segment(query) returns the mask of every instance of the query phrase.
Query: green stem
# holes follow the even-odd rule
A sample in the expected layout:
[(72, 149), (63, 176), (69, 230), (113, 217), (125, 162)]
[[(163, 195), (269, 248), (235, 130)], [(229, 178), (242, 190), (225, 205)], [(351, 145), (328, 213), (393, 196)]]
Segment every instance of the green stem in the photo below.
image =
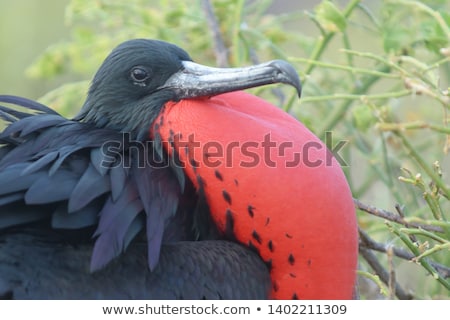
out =
[[(346, 55), (348, 68), (349, 68), (351, 73), (351, 77), (352, 83), (356, 83), (357, 82), (357, 78), (356, 77), (355, 72), (359, 72), (354, 69), (359, 69), (354, 67), (353, 55), (348, 54)], [(343, 33), (343, 44), (346, 50), (351, 50), (351, 46), (347, 31), (345, 30)]]
[(383, 131), (409, 130), (420, 129), (429, 129), (442, 133), (450, 135), (450, 127), (427, 123), (422, 121), (414, 121), (416, 122), (396, 123), (380, 123), (377, 125), (378, 129), (382, 130)]
[[(318, 42), (311, 55), (309, 59), (312, 60), (319, 60), (321, 56), (328, 44), (333, 38), (336, 33), (337, 32), (329, 32)], [(343, 11), (343, 17), (348, 18), (358, 4), (359, 4), (361, 0), (352, 0)], [(306, 76), (307, 75), (311, 74), (311, 73), (315, 67), (315, 65), (313, 64), (309, 64), (305, 71)]]
[(422, 229), (414, 229), (402, 228), (398, 230), (409, 235), (419, 235), (427, 237), (432, 239), (442, 244), (447, 243), (449, 242), (445, 239), (432, 232), (427, 231)]
[(385, 170), (386, 174), (386, 182), (393, 196), (399, 204), (400, 203), (402, 202), (402, 197), (394, 181), (395, 176), (392, 171), (393, 164), (391, 160), (389, 159), (388, 155), (388, 151), (386, 143), (386, 140), (382, 132), (380, 132), (380, 136), (382, 151), (382, 157)]
[[(345, 101), (332, 112), (330, 116), (326, 118), (321, 127), (317, 132), (319, 137), (323, 138), (326, 131), (332, 130), (342, 118), (345, 114), (355, 99), (348, 99)], [(381, 77), (377, 76), (371, 75), (364, 79), (361, 86), (355, 86), (350, 95), (351, 96), (358, 96), (368, 91), (368, 89)], [(390, 71), (390, 67), (386, 65), (383, 65), (376, 70), (379, 72), (386, 73)]]
[(439, 176), (425, 161), (421, 156), (410, 143), (403, 134), (399, 131), (392, 131), (402, 142), (402, 143), (406, 148), (410, 154), (416, 161), (419, 165), (428, 175), (433, 181), (441, 190), (447, 198), (450, 198), (450, 189)]
[(431, 16), (437, 21), (441, 28), (444, 33), (446, 34), (447, 38), (450, 38), (450, 28), (449, 28), (447, 23), (440, 13), (434, 10), (427, 6), (423, 3), (418, 1), (404, 0), (395, 0), (396, 3), (401, 4), (407, 6), (412, 6), (424, 12), (425, 12)]
[(386, 287), (383, 283), (378, 275), (375, 275), (369, 272), (360, 270), (357, 270), (357, 274), (371, 280), (372, 281), (377, 285), (379, 289), (381, 294), (384, 296), (388, 296), (388, 291)]
[[(385, 223), (389, 229), (401, 239), (413, 254), (418, 258), (421, 254), (418, 248), (411, 240), (407, 235), (403, 233), (397, 228), (392, 224), (386, 221)], [(426, 258), (416, 259), (431, 275), (447, 289), (450, 290), (450, 283), (445, 279), (440, 276), (440, 275), (430, 264)]]
[(245, 4), (245, 0), (239, 0), (236, 4), (236, 10), (234, 10), (234, 20), (233, 18), (234, 23), (232, 31), (232, 48), (233, 52), (232, 59), (234, 63), (232, 64), (237, 65), (241, 65), (240, 48), (239, 42), (240, 34), (240, 30), (242, 22), (243, 10), (243, 8)]
[(424, 192), (423, 196), (429, 207), (432, 212), (433, 215), (436, 220), (443, 220), (443, 216), (442, 211), (439, 205), (438, 199), (432, 194), (428, 192)]
[(386, 65), (402, 74), (407, 74), (407, 71), (399, 66), (399, 65), (391, 61), (390, 61), (383, 57), (369, 52), (362, 52), (354, 50), (342, 49), (340, 49), (341, 52), (365, 58), (368, 58), (376, 61)]
[(443, 244), (434, 246), (434, 247), (424, 252), (416, 258), (418, 260), (422, 259), (425, 257), (442, 250), (449, 250), (450, 248), (450, 242), (448, 242)]
[(342, 99), (350, 101), (350, 103), (354, 100), (360, 100), (364, 101), (380, 99), (385, 99), (396, 98), (410, 95), (411, 94), (409, 90), (402, 90), (400, 91), (390, 92), (379, 94), (370, 95), (350, 94), (336, 94), (321, 96), (314, 96), (302, 98), (302, 103), (313, 102), (332, 100), (342, 100)]
[(405, 218), (405, 221), (409, 223), (418, 223), (422, 224), (435, 226), (442, 227), (442, 229), (445, 229), (450, 230), (450, 222), (444, 221), (430, 220), (424, 219), (417, 217), (416, 213), (413, 214), (416, 216), (412, 216), (408, 218)]
[(262, 42), (268, 45), (277, 56), (282, 59), (287, 60), (286, 54), (284, 52), (281, 48), (276, 45), (271, 41), (262, 33), (255, 29), (248, 28), (246, 29), (241, 31), (242, 34), (247, 34), (254, 37), (255, 38), (260, 42)]
[[(291, 58), (288, 60), (295, 62), (304, 62), (318, 66), (331, 69), (336, 69), (341, 70), (348, 71), (352, 73), (356, 73), (367, 74), (381, 77), (390, 78), (395, 78), (397, 79), (401, 77), (397, 74), (385, 73), (374, 70), (367, 69), (354, 67), (350, 65), (349, 66), (343, 65), (334, 64), (330, 63), (326, 63), (321, 61), (312, 60), (304, 58)], [(352, 55), (347, 55), (350, 56)]]
[(381, 28), (380, 23), (370, 10), (365, 4), (362, 3), (358, 5), (359, 9), (365, 14), (374, 25), (378, 31)]

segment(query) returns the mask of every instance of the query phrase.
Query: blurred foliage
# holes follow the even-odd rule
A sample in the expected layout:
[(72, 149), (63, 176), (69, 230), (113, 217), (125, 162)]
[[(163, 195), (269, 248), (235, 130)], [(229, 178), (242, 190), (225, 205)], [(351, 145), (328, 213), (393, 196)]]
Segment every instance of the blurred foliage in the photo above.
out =
[(64, 15), (62, 14), (69, 0), (0, 0), (0, 64), (1, 68), (0, 79), (0, 92), (4, 94), (14, 94), (24, 96), (31, 98), (36, 98), (55, 87), (60, 83), (67, 81), (70, 76), (65, 76), (58, 79), (47, 81), (43, 81), (24, 77), (25, 70), (39, 54), (43, 52), (48, 45), (60, 39), (69, 35), (69, 30), (64, 27)]
[[(260, 88), (253, 91), (280, 106), (302, 121), (321, 138), (325, 138), (327, 132), (332, 131), (334, 140), (348, 140), (343, 156), (350, 165), (344, 168), (355, 198), (387, 210), (402, 207), (399, 218), (403, 223), (388, 222), (378, 217), (358, 211), (360, 227), (371, 237), (381, 243), (407, 251), (415, 257), (408, 262), (384, 253), (375, 253), (381, 264), (392, 273), (396, 273), (399, 284), (416, 298), (449, 298), (450, 280), (436, 271), (430, 261), (450, 267), (450, 223), (447, 216), (450, 211), (449, 161), (450, 137), (449, 117), (450, 37), (449, 1), (443, 0), (412, 1), (406, 0), (387, 0), (379, 2), (351, 0), (343, 6), (331, 1), (323, 1), (312, 11), (274, 15), (267, 13), (272, 1), (217, 0), (212, 2), (230, 66), (241, 66), (264, 60), (278, 58), (287, 59), (297, 66), (304, 83), (303, 97), (299, 102), (290, 88)], [(89, 80), (112, 47), (129, 38), (156, 38), (174, 43), (186, 49), (196, 61), (211, 65), (216, 64), (215, 45), (207, 16), (203, 9), (204, 1), (185, 2), (168, 0), (153, 1), (151, 6), (147, 0), (130, 0), (126, 2), (115, 0), (72, 0), (66, 11), (66, 19), (72, 30), (71, 40), (51, 46), (28, 70), (29, 75), (40, 78), (53, 78), (69, 73), (77, 73)], [(65, 86), (45, 96), (42, 101), (56, 107), (66, 115), (73, 115), (79, 108), (87, 87), (87, 81)], [(383, 288), (379, 291), (392, 298), (392, 289), (376, 279), (365, 259), (360, 259), (361, 274)], [(306, 21), (316, 26), (317, 34), (303, 34), (297, 25)], [(372, 297), (362, 289), (361, 298)]]

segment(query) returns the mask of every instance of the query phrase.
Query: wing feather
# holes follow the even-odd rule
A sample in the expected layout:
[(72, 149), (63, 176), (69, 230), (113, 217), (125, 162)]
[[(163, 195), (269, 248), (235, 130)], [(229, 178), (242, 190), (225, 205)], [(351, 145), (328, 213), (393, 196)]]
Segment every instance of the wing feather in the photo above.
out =
[[(95, 271), (102, 268), (123, 252), (132, 241), (142, 230), (146, 229), (149, 268), (153, 269), (157, 266), (163, 241), (169, 241), (171, 237), (164, 237), (164, 229), (170, 224), (171, 235), (185, 221), (192, 221), (177, 214), (178, 205), (183, 194), (184, 178), (183, 174), (168, 167), (161, 148), (155, 152), (153, 144), (147, 144), (136, 153), (136, 148), (119, 132), (64, 118), (54, 111), (36, 102), (18, 97), (0, 95), (0, 103), (14, 104), (19, 107), (25, 108), (25, 112), (0, 106), (0, 117), (10, 124), (0, 134), (0, 183), (0, 235), (3, 229), (45, 220), (55, 229), (81, 230), (87, 227), (96, 227), (93, 237), (94, 245), (91, 260), (91, 270)], [(177, 235), (177, 240), (181, 240), (189, 228), (183, 226), (182, 236)], [(182, 219), (177, 223), (172, 222), (177, 219)]]

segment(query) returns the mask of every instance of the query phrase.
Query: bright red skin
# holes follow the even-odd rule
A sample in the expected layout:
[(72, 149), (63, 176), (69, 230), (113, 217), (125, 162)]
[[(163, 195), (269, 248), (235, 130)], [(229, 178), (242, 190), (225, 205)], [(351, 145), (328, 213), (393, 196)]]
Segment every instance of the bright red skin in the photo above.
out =
[[(271, 276), (273, 284), (272, 297), (278, 299), (351, 299), (355, 285), (358, 247), (356, 217), (351, 193), (344, 175), (337, 161), (329, 156), (325, 145), (302, 124), (280, 109), (257, 97), (239, 91), (208, 98), (188, 100), (167, 104), (157, 121), (163, 142), (181, 133), (181, 141), (187, 142), (189, 134), (195, 133), (194, 140), (202, 145), (194, 149), (193, 157), (199, 164), (194, 170), (191, 164), (192, 151), (187, 155), (183, 147), (178, 150), (181, 161), (186, 164), (185, 172), (198, 188), (198, 175), (204, 182), (204, 191), (214, 220), (221, 230), (226, 232), (226, 210), (231, 210), (234, 223), (234, 235), (238, 241), (246, 245), (250, 242), (257, 248), (263, 260), (272, 261)], [(219, 142), (224, 150), (233, 142), (239, 142), (240, 148), (234, 146), (230, 156), (206, 158), (202, 151), (207, 141)], [(264, 149), (261, 145), (267, 133), (278, 147), (270, 149), (270, 159), (276, 163), (276, 167), (270, 167), (264, 160)], [(251, 141), (259, 146), (249, 145), (247, 150), (259, 155), (261, 162), (251, 167), (243, 167), (241, 161), (250, 162), (254, 159), (241, 153), (243, 143)], [(307, 156), (303, 151), (300, 163), (293, 167), (286, 167), (285, 162), (294, 159), (294, 152), (301, 152), (306, 144), (310, 146)], [(278, 156), (281, 152), (280, 143), (292, 141), (292, 147), (285, 148), (283, 156)], [(207, 162), (221, 161), (220, 165), (214, 168)], [(232, 200), (227, 202), (224, 189)], [(253, 218), (249, 212), (249, 204), (253, 209)], [(216, 148), (211, 147), (207, 152), (216, 152)], [(227, 166), (226, 160), (232, 161), (232, 166)], [(320, 165), (307, 165), (319, 161)]]

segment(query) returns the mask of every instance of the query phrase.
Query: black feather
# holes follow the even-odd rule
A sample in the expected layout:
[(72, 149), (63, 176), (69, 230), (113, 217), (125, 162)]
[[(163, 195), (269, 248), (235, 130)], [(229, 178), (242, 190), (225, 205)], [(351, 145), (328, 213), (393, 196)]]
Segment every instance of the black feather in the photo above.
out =
[(7, 204), (23, 199), (24, 195), (24, 193), (22, 192), (18, 192), (10, 194), (4, 196), (0, 196), (0, 206), (5, 206), (3, 205)]
[(127, 168), (125, 168), (119, 164), (120, 165), (115, 165), (111, 167), (110, 172), (111, 197), (113, 201), (116, 201), (122, 192), (125, 186), (125, 183), (128, 175), (127, 172)]
[(28, 189), (36, 180), (44, 176), (46, 174), (43, 172), (36, 172), (26, 175), (22, 175), (23, 170), (30, 164), (27, 162), (25, 163), (20, 163), (10, 166), (5, 170), (0, 170), (0, 195), (3, 195), (11, 193)]
[(69, 199), (68, 206), (68, 211), (73, 212), (79, 210), (84, 207), (90, 202), (105, 193), (110, 191), (110, 182), (108, 177), (100, 175), (92, 165), (89, 166), (77, 183)]
[(108, 159), (105, 159), (105, 155), (100, 148), (93, 148), (90, 153), (90, 157), (91, 161), (92, 164), (101, 175), (105, 175), (108, 170), (111, 163)]
[(133, 243), (121, 257), (119, 261), (113, 262), (103, 269), (93, 274), (89, 273), (89, 261), (93, 246), (84, 244), (74, 246), (63, 243), (56, 246), (43, 236), (38, 237), (20, 233), (0, 235), (0, 296), (15, 299), (136, 299), (144, 300), (151, 299), (267, 299), (271, 288), (270, 276), (263, 262), (257, 255), (238, 244), (222, 241), (180, 242), (162, 245), (160, 262), (153, 272), (148, 270), (145, 255), (145, 246), (141, 243)]
[(69, 213), (67, 209), (66, 203), (59, 205), (53, 213), (51, 223), (52, 227), (58, 229), (79, 229), (94, 225), (98, 222), (98, 218), (99, 204), (97, 203), (92, 204), (89, 206), (83, 207), (81, 210)]
[(5, 107), (0, 105), (0, 118), (9, 123), (10, 123), (16, 120), (16, 118), (8, 112), (7, 111), (11, 110)]
[(44, 174), (30, 186), (25, 194), (25, 202), (28, 204), (45, 204), (64, 200), (68, 200), (78, 181), (79, 177), (71, 171), (63, 170), (59, 170), (54, 175)]
[[(20, 137), (23, 137), (33, 132), (49, 127), (55, 126), (65, 121), (60, 115), (50, 114), (40, 114), (32, 117), (28, 117), (24, 119), (20, 122), (20, 126), (18, 126), (20, 129)], [(17, 123), (12, 124), (5, 130), (3, 134), (10, 135), (9, 130), (14, 132), (15, 128), (14, 129), (14, 124), (19, 124), (19, 122), (15, 122)]]
[(21, 176), (24, 176), (29, 175), (38, 171), (49, 165), (51, 163), (58, 157), (59, 152), (57, 151), (52, 151), (39, 158), (39, 159), (33, 162), (32, 162), (21, 172)]
[(21, 97), (9, 95), (0, 95), (0, 102), (12, 104), (24, 107), (28, 109), (34, 110), (40, 112), (48, 114), (54, 114), (58, 115), (58, 113), (52, 109), (44, 105), (32, 100)]
[[(125, 249), (127, 232), (136, 216), (143, 210), (142, 202), (138, 199), (125, 203), (124, 206), (108, 206), (108, 210), (103, 209), (100, 215), (100, 220), (99, 227), (95, 233), (99, 235), (95, 243), (93, 251), (90, 269), (92, 271), (96, 271), (102, 268), (113, 259), (121, 254)], [(106, 220), (106, 221), (102, 227), (101, 222)], [(101, 219), (108, 215), (108, 219)]]
[(36, 206), (24, 206), (17, 203), (12, 203), (1, 208), (0, 221), (0, 230), (3, 229), (41, 220), (50, 218), (52, 212), (39, 210)]
[[(3, 145), (0, 149), (0, 229), (48, 219), (54, 229), (79, 229), (97, 225), (97, 230), (94, 235), (95, 241), (91, 265), (93, 270), (99, 269), (121, 254), (142, 228), (148, 227), (151, 268), (155, 267), (158, 262), (160, 248), (164, 234), (164, 228), (174, 217), (181, 194), (177, 179), (169, 167), (158, 165), (154, 166), (138, 158), (133, 158), (128, 149), (133, 145), (122, 134), (114, 130), (96, 127), (88, 123), (82, 123), (66, 119), (42, 105), (24, 99), (7, 96), (0, 96), (0, 102), (11, 103), (17, 102), (18, 106), (28, 109), (24, 112), (2, 107), (1, 111), (6, 114), (7, 121), (13, 122), (1, 133)], [(149, 152), (145, 157), (152, 157), (154, 151), (142, 149), (141, 152)], [(160, 154), (157, 159), (150, 158), (151, 163), (160, 164)], [(145, 212), (146, 219), (139, 214)]]

